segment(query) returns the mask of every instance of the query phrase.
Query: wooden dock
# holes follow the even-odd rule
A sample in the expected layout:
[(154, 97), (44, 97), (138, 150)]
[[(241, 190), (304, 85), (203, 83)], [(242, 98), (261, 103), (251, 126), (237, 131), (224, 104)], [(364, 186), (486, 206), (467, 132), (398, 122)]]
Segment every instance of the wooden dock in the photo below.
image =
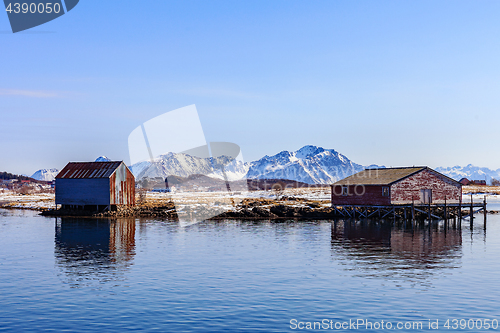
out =
[(475, 214), (483, 212), (485, 226), (486, 224), (487, 204), (485, 199), (481, 202), (473, 202), (472, 197), (470, 202), (450, 203), (436, 203), (422, 204), (418, 203), (385, 205), (331, 205), (339, 217), (350, 218), (374, 218), (394, 220), (399, 220), (417, 222), (434, 221), (454, 219), (460, 221), (468, 218), (472, 224)]

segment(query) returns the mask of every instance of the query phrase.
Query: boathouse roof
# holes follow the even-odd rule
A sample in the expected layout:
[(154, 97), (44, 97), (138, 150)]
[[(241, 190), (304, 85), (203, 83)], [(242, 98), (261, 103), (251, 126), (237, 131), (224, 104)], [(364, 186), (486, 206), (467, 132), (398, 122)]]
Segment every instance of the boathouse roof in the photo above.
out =
[(366, 169), (362, 171), (341, 180), (332, 185), (389, 185), (426, 169), (431, 171), (456, 183), (458, 182), (440, 173), (425, 166), (419, 166), (417, 167), (409, 167), (387, 168)]
[(111, 161), (109, 162), (70, 162), (60, 171), (56, 177), (56, 179), (79, 179), (102, 178), (109, 178), (115, 171), (123, 162), (121, 161)]

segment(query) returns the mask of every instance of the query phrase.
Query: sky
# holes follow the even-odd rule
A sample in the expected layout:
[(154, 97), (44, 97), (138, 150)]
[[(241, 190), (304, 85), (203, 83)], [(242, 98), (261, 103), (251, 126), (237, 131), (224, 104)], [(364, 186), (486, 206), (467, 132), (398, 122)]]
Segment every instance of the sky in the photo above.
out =
[(500, 168), (500, 159), (497, 154), (500, 119), (500, 1), (295, 1), (291, 0), (193, 1), (128, 0), (112, 1), (82, 0), (72, 11), (52, 21), (24, 32), (12, 33), (6, 13), (0, 15), (0, 171), (30, 175), (40, 168), (61, 168), (69, 161), (92, 161), (100, 155), (129, 163), (128, 136), (138, 125), (169, 111), (195, 103), (207, 142), (224, 141), (239, 144), (246, 162), (287, 150), (294, 151), (308, 144), (337, 150), (356, 163), (392, 166), (427, 165), (431, 167), (473, 164), (494, 169)]

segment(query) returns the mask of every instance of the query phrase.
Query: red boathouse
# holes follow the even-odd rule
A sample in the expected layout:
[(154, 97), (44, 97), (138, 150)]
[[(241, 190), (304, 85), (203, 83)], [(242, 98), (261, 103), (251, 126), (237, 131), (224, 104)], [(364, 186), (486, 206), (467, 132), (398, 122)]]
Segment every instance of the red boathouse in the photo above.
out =
[(339, 181), (331, 185), (331, 198), (332, 206), (357, 205), (365, 205), (382, 206), (416, 204), (426, 204), (461, 203), (462, 184), (428, 167), (401, 167), (399, 168), (389, 168), (367, 169)]

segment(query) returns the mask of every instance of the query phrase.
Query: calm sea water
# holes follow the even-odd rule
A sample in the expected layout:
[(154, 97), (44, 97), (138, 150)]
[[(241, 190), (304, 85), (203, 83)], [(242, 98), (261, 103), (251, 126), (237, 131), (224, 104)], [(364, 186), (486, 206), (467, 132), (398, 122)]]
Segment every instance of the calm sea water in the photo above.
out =
[[(327, 320), (333, 325), (351, 320), (399, 323), (418, 321), (424, 323), (422, 331), (428, 331), (428, 320), (438, 320), (438, 331), (451, 331), (443, 326), (447, 319), (500, 319), (500, 216), (489, 216), (486, 231), (480, 217), (472, 229), (464, 222), (461, 229), (438, 227), (411, 230), (400, 226), (385, 226), (376, 222), (291, 221), (278, 223), (247, 221), (206, 222), (184, 228), (170, 221), (133, 219), (114, 221), (90, 219), (46, 218), (29, 211), (0, 211), (0, 332), (35, 332), (45, 331), (96, 332), (121, 332), (127, 330), (171, 332), (270, 332), (299, 331), (299, 323)], [(358, 330), (384, 331), (380, 329), (362, 327)]]

